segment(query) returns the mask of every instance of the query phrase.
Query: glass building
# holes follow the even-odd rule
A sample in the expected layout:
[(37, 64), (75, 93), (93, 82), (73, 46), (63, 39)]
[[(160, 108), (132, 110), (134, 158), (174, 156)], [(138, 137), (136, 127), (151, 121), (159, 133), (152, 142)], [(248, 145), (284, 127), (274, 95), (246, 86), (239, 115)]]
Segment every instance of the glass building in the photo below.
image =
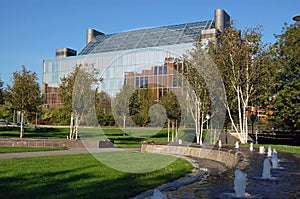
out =
[(176, 59), (180, 57), (193, 47), (193, 44), (201, 39), (204, 44), (211, 40), (215, 40), (217, 34), (223, 30), (229, 23), (230, 19), (229, 15), (222, 9), (216, 9), (214, 20), (212, 20), (151, 28), (140, 29), (112, 34), (106, 34), (92, 29), (88, 29), (87, 34), (87, 44), (77, 56), (75, 51), (68, 48), (57, 49), (56, 58), (43, 60), (43, 81), (42, 85), (43, 103), (44, 107), (48, 108), (61, 106), (61, 101), (59, 97), (59, 86), (63, 77), (67, 77), (78, 65), (94, 67), (99, 73), (104, 80), (98, 86), (100, 91), (104, 91), (112, 97), (116, 95), (126, 83), (137, 88), (152, 88), (156, 100), (169, 89), (180, 88), (180, 84), (176, 80), (176, 71), (180, 66), (174, 64)]

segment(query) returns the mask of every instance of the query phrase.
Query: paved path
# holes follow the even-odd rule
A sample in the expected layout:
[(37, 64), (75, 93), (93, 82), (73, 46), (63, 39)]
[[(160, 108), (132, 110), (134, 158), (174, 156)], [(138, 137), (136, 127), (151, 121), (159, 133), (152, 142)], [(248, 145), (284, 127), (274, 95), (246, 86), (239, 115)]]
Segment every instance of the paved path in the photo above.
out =
[(49, 151), (31, 152), (12, 153), (8, 153), (0, 154), (0, 159), (17, 158), (33, 157), (46, 156), (64, 155), (79, 154), (97, 153), (104, 152), (125, 151), (140, 151), (139, 148), (128, 148), (124, 149), (118, 148), (98, 148), (88, 149), (88, 150), (85, 148), (72, 148), (68, 150)]

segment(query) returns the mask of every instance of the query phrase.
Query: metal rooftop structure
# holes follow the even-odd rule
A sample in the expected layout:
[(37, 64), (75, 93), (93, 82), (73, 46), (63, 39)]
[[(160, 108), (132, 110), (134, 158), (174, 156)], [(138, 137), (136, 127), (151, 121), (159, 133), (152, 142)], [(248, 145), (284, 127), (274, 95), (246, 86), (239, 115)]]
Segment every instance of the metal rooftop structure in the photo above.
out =
[(178, 44), (189, 43), (193, 43), (197, 41), (200, 37), (202, 30), (210, 29), (215, 27), (215, 23), (214, 20), (207, 20), (207, 21), (188, 23), (176, 25), (165, 26), (153, 28), (149, 28), (134, 30), (112, 34), (107, 35), (103, 34), (96, 35), (95, 38), (88, 43), (78, 55), (83, 55), (99, 53), (106, 52), (118, 51), (143, 48), (152, 47), (172, 45)]

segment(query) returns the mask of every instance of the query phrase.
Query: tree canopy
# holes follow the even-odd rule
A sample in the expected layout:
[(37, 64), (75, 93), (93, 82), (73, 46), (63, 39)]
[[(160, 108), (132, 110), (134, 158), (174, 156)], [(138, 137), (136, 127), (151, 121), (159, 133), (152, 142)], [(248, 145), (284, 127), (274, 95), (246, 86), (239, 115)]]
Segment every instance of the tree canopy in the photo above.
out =
[(25, 66), (22, 66), (22, 71), (19, 72), (17, 71), (13, 73), (13, 82), (12, 86), (8, 86), (8, 94), (7, 101), (9, 101), (13, 109), (19, 111), (24, 111), (29, 121), (35, 117), (36, 112), (38, 112), (40, 108), (41, 104), (41, 93), (39, 85), (37, 76), (37, 74), (28, 70), (27, 70)]
[(255, 100), (261, 92), (271, 87), (270, 77), (272, 74), (272, 64), (269, 64), (269, 58), (266, 53), (265, 46), (261, 40), (262, 35), (262, 31), (260, 27), (246, 29), (245, 31), (236, 30), (234, 26), (229, 26), (218, 38), (218, 43), (210, 45), (210, 54), (218, 68), (222, 76), (223, 82), (224, 82), (227, 99), (224, 104), (226, 108), (232, 124), (235, 130), (238, 133), (241, 143), (247, 143), (248, 132), (247, 109), (249, 105), (255, 106)]
[(300, 129), (300, 83), (299, 78), (300, 80), (300, 26), (299, 21), (295, 23), (290, 25), (285, 24), (284, 28), (282, 30), (282, 34), (276, 36), (277, 40), (273, 47), (273, 60), (276, 66), (278, 71), (276, 75), (276, 86), (274, 91), (274, 95), (272, 101), (274, 101), (275, 111), (274, 115), (271, 116), (275, 119), (275, 123), (277, 127), (285, 129), (290, 130)]

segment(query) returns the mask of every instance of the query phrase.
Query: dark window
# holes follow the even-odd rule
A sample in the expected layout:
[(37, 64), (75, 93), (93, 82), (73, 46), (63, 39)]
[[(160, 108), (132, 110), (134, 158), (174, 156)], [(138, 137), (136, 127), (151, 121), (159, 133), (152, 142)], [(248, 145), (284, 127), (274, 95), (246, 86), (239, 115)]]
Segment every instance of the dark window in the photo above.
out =
[(139, 77), (136, 77), (136, 88), (139, 88)]

